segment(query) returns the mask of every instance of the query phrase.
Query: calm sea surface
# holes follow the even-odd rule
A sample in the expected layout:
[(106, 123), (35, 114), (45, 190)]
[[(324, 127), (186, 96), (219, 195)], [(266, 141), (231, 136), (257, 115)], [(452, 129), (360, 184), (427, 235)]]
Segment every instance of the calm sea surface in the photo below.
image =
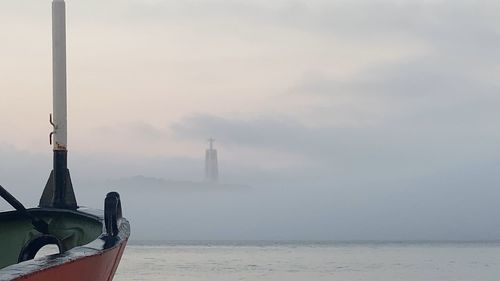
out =
[(130, 245), (126, 251), (114, 280), (119, 281), (145, 280), (206, 281), (252, 280), (259, 281), (321, 281), (325, 280), (356, 281), (476, 281), (500, 281), (500, 243), (297, 243), (251, 243), (212, 243), (203, 243), (168, 243), (161, 245)]

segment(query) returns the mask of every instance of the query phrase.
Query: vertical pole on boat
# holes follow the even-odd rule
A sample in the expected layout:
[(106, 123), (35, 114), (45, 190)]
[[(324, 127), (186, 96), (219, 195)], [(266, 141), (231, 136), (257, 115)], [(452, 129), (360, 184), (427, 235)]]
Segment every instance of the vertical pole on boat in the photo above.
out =
[(53, 169), (40, 200), (40, 207), (76, 209), (77, 205), (67, 164), (67, 95), (66, 62), (66, 27), (65, 4), (64, 0), (53, 0), (52, 5), (52, 30), (53, 64), (53, 115), (51, 115), (50, 121), (53, 127), (53, 131), (51, 134), (51, 140), (53, 144)]
[(67, 99), (66, 46), (65, 4), (64, 0), (54, 0), (52, 4), (52, 21), (53, 59), (53, 122), (55, 126), (53, 145), (54, 151), (67, 151)]

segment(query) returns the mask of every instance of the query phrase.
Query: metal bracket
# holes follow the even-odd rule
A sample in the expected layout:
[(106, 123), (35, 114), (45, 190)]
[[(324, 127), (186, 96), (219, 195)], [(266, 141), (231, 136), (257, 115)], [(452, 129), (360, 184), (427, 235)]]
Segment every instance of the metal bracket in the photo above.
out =
[(52, 114), (49, 114), (49, 122), (52, 126), (54, 131), (50, 132), (49, 137), (49, 144), (52, 145), (52, 142), (53, 136), (55, 133), (57, 128), (55, 124), (53, 123)]

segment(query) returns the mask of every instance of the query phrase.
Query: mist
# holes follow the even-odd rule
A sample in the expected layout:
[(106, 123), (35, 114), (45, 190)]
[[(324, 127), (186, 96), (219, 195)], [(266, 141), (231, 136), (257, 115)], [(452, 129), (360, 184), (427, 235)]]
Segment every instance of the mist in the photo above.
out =
[[(132, 240), (499, 240), (500, 161), (499, 96), (500, 20), (495, 13), (500, 7), (496, 1), (347, 1), (183, 1), (68, 1), (68, 43), (69, 165), (79, 205), (101, 209), (107, 191), (120, 191), (125, 216), (132, 222)], [(51, 169), (48, 114), (51, 110), (50, 11), (40, 1), (24, 0), (0, 4), (0, 36), (4, 38), (0, 53), (0, 113), (0, 183), (28, 206), (36, 206)], [(220, 186), (204, 185), (204, 154), (209, 136), (214, 138), (219, 152)], [(198, 184), (196, 188), (180, 188), (185, 182)], [(10, 209), (4, 202), (0, 202), (0, 209)]]

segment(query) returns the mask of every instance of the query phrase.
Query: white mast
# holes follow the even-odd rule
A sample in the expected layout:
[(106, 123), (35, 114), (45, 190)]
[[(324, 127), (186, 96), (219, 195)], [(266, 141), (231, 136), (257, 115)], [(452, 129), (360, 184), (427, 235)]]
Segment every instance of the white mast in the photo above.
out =
[(77, 209), (78, 208), (72, 185), (69, 171), (67, 168), (67, 98), (66, 63), (66, 28), (65, 5), (64, 0), (53, 0), (52, 5), (53, 72), (53, 120), (51, 114), (51, 122), (54, 128), (51, 134), (51, 142), (53, 139), (53, 154), (54, 158), (53, 169), (50, 175), (40, 201), (39, 207), (52, 208)]
[(66, 50), (66, 29), (65, 6), (64, 0), (54, 0), (52, 3), (52, 20), (53, 58), (53, 119), (54, 131), (53, 150), (67, 150), (67, 95)]

